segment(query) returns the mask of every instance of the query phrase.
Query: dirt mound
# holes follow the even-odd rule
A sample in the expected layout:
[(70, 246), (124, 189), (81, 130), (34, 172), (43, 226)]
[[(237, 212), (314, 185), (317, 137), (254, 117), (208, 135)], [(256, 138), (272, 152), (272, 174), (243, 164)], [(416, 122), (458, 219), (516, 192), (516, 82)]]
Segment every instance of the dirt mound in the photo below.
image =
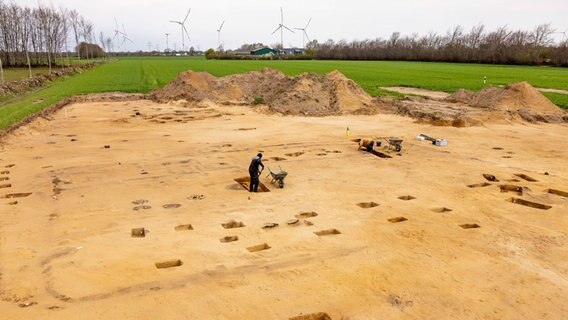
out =
[(149, 96), (160, 103), (175, 100), (200, 101), (208, 99), (223, 104), (264, 104), (268, 106), (270, 111), (293, 115), (322, 116), (355, 112), (372, 109), (373, 105), (373, 100), (362, 88), (339, 72), (334, 71), (322, 76), (312, 73), (304, 73), (294, 77), (289, 77), (277, 70), (266, 68), (261, 71), (257, 71), (217, 78), (207, 73), (188, 71), (182, 73), (173, 81), (161, 89), (155, 90)]
[(469, 104), (471, 102), (472, 98), (475, 93), (471, 91), (463, 89), (458, 89), (457, 91), (446, 98), (444, 100), (448, 102)]
[(501, 88), (488, 87), (473, 95), (470, 104), (475, 107), (499, 109), (504, 110), (524, 110), (536, 113), (554, 114), (561, 115), (565, 112), (555, 105), (527, 82), (521, 82), (519, 83), (513, 83)]
[(506, 120), (521, 119), (531, 122), (564, 122), (568, 121), (568, 114), (549, 100), (527, 82), (507, 84), (505, 87), (487, 87), (478, 92), (472, 92), (461, 89), (444, 100), (448, 102), (457, 102), (466, 104), (474, 108), (486, 111), (493, 118)]

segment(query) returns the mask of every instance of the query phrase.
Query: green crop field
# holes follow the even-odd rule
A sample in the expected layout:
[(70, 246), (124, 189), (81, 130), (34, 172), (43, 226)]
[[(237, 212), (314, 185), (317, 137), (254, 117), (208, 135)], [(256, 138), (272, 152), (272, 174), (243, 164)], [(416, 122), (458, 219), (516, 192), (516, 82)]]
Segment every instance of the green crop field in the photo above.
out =
[[(28, 78), (29, 76), (29, 69), (27, 68), (7, 68), (9, 69), (4, 69), (4, 81), (7, 82)], [(40, 68), (32, 68), (32, 75), (45, 74), (47, 74), (50, 70), (46, 67), (42, 67)]]
[[(185, 70), (206, 71), (216, 76), (221, 76), (261, 69), (267, 67), (278, 69), (288, 75), (295, 75), (305, 72), (325, 73), (336, 69), (355, 81), (371, 95), (393, 94), (377, 88), (383, 86), (405, 86), (450, 92), (463, 88), (476, 91), (484, 87), (483, 77), (487, 75), (487, 82), (491, 85), (501, 85), (513, 82), (527, 81), (536, 87), (568, 90), (568, 68), (439, 63), (421, 62), (367, 61), (255, 61), (209, 60), (199, 57), (133, 57), (124, 58), (105, 64), (73, 77), (58, 80), (41, 90), (10, 99), (0, 100), (0, 129), (4, 129), (28, 115), (44, 108), (66, 97), (79, 94), (117, 91), (133, 93), (144, 93), (163, 86), (172, 80), (180, 72)], [(564, 108), (568, 108), (568, 95), (556, 93), (544, 93), (556, 104)]]

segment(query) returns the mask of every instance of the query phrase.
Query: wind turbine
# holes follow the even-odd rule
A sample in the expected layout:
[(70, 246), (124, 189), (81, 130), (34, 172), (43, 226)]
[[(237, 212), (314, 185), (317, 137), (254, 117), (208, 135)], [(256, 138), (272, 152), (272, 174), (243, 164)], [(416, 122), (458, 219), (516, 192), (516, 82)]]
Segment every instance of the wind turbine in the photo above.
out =
[(276, 33), (279, 29), (280, 30), (281, 36), (281, 47), (282, 51), (284, 49), (283, 42), (283, 30), (286, 29), (291, 32), (294, 33), (294, 31), (284, 25), (283, 16), (283, 11), (282, 7), (280, 7), (281, 11), (281, 22), (277, 28), (272, 34)]
[(124, 44), (126, 41), (127, 40), (131, 43), (133, 43), (131, 39), (129, 39), (127, 35), (125, 30), (124, 23), (122, 23), (123, 33), (122, 31), (123, 40), (121, 45), (125, 45)]
[[(114, 41), (118, 36), (122, 34), (122, 33), (119, 29), (118, 24), (116, 18), (114, 18), (115, 22), (115, 25), (116, 27), (114, 31), (114, 35), (112, 39)], [(117, 44), (117, 48), (120, 49), (120, 45), (118, 41)]]
[(303, 49), (305, 49), (305, 39), (307, 38), (309, 42), (310, 40), (306, 30), (311, 22), (312, 19), (311, 16), (308, 22), (304, 28), (295, 28), (293, 29), (300, 30), (303, 32)]
[(188, 39), (189, 42), (189, 39), (190, 41), (188, 32), (184, 24), (185, 24), (186, 21), (190, 13), (191, 9), (190, 7), (183, 21), (178, 21), (170, 20), (171, 23), (175, 23), (180, 25), (182, 36), (182, 50), (185, 51), (184, 35), (184, 31)]
[(124, 24), (122, 22), (122, 27), (123, 31), (120, 31), (118, 25), (116, 18), (115, 19), (115, 25), (116, 27), (114, 31), (115, 33), (112, 39), (114, 41), (118, 36), (122, 36), (122, 43), (117, 42), (117, 46), (120, 50), (120, 48), (124, 43), (127, 40), (131, 42), (132, 44), (132, 42), (128, 37), (125, 32)]
[(566, 32), (567, 34), (568, 30), (567, 28), (565, 31), (561, 32), (555, 32), (555, 33), (564, 35), (562, 37), (562, 42), (564, 42), (565, 41), (567, 37)]
[(170, 33), (165, 33), (166, 37), (166, 50), (170, 51), (169, 50), (169, 37)]
[(218, 30), (217, 28), (218, 36), (218, 48), (222, 47), (221, 46), (220, 35), (222, 29), (225, 22), (225, 21), (224, 19), (222, 23), (219, 28)]

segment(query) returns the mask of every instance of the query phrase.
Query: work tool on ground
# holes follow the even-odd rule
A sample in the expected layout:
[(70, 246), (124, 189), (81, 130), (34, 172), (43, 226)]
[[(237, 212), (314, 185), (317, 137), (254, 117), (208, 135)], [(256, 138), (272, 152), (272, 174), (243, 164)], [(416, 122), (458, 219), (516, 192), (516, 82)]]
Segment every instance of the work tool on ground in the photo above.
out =
[(421, 134), (417, 136), (417, 139), (420, 138), (424, 140), (426, 140), (431, 141), (433, 145), (440, 146), (447, 146), (448, 143), (446, 139), (440, 139), (431, 137), (424, 134)]
[(271, 176), (272, 180), (271, 181), (272, 184), (278, 183), (278, 186), (281, 188), (285, 187), (284, 186), (284, 179), (287, 175), (288, 174), (285, 170), (284, 172), (280, 166), (278, 171), (273, 171), (269, 168), (267, 166), (267, 168), (269, 172), (266, 177)]
[(396, 152), (400, 152), (402, 148), (402, 145), (403, 139), (401, 139), (394, 137), (390, 137), (388, 138), (384, 138), (388, 143), (389, 144), (387, 148), (390, 150), (394, 149)]

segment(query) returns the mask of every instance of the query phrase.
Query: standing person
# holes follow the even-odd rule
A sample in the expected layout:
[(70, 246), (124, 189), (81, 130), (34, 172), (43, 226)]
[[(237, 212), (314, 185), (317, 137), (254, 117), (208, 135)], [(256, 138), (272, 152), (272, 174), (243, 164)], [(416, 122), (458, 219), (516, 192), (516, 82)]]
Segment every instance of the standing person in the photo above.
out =
[[(264, 168), (264, 164), (262, 162), (262, 153), (258, 153), (252, 160), (249, 166), (250, 183), (250, 187), (249, 191), (252, 192), (257, 192), (259, 184), (259, 177), (262, 172)], [(263, 168), (259, 170), (259, 166)]]

